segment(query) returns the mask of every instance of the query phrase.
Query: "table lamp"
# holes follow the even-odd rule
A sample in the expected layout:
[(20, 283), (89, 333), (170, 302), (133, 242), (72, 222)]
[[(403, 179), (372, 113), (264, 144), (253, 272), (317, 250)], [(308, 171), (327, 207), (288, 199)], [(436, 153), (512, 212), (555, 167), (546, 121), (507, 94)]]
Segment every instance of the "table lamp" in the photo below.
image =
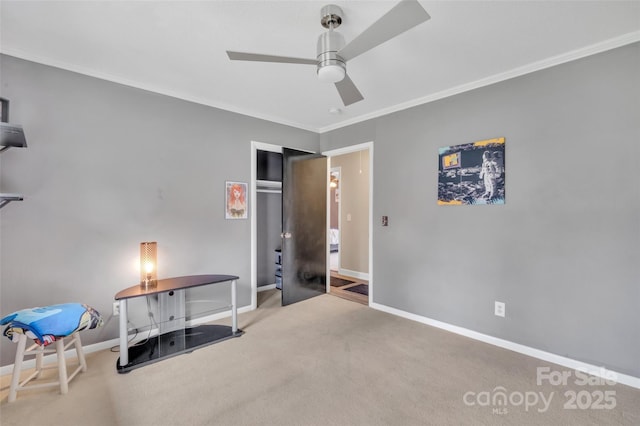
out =
[(142, 242), (140, 245), (140, 268), (141, 278), (140, 285), (145, 288), (155, 287), (157, 284), (157, 242)]

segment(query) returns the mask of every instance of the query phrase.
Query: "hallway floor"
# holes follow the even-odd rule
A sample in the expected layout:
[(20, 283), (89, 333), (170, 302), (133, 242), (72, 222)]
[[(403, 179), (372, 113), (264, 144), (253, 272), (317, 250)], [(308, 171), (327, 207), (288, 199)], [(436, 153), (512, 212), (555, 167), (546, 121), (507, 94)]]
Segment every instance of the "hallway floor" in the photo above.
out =
[(353, 284), (349, 284), (341, 287), (330, 286), (330, 294), (339, 297), (352, 301), (365, 305), (369, 305), (369, 296), (345, 290), (348, 288), (356, 286), (360, 284), (367, 284), (367, 286), (369, 281), (338, 274), (338, 271), (331, 269), (331, 276), (351, 281), (353, 281)]

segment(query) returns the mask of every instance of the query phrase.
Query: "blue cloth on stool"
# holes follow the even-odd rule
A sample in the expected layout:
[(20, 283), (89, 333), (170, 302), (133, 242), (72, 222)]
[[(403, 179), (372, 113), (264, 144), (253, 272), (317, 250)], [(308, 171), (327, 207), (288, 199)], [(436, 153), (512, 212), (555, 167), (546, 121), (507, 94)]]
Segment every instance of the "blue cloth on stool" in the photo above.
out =
[(28, 337), (34, 339), (38, 344), (46, 346), (59, 338), (68, 336), (77, 331), (99, 327), (103, 322), (102, 318), (96, 310), (86, 304), (74, 303), (67, 303), (21, 310), (6, 316), (0, 320), (0, 325), (8, 325), (2, 334), (11, 339), (17, 334), (24, 334)]

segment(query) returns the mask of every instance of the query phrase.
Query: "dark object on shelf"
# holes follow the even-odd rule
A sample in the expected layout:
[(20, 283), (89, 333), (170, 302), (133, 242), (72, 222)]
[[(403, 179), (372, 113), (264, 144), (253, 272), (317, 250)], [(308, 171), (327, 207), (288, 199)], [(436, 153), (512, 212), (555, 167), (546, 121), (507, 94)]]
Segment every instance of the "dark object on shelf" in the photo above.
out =
[(275, 250), (275, 265), (276, 263), (275, 278), (276, 288), (282, 290), (282, 254), (280, 249), (276, 249), (278, 250)]

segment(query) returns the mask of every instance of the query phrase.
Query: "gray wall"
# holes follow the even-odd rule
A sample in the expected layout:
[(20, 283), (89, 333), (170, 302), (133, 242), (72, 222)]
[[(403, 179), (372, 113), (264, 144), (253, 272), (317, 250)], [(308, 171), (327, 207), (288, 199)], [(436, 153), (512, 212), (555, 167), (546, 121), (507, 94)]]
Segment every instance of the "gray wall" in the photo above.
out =
[[(374, 211), (373, 258), (374, 302), (639, 377), (640, 373), (640, 183), (638, 163), (640, 156), (640, 44), (635, 44), (480, 89), (371, 120), (321, 135), (322, 151), (374, 140)], [(506, 204), (502, 206), (437, 206), (438, 147), (506, 136)], [(506, 318), (495, 317), (493, 312), (495, 300), (506, 302)], [(389, 215), (389, 227), (380, 227), (380, 216)]]
[[(640, 44), (636, 44), (320, 135), (294, 129), (0, 55), (1, 95), (11, 100), (11, 119), (26, 126), (29, 149), (12, 149), (0, 155), (2, 192), (21, 192), (27, 197), (0, 210), (0, 311), (4, 314), (20, 308), (75, 300), (91, 304), (109, 317), (114, 293), (137, 282), (138, 242), (157, 239), (160, 249), (160, 271), (163, 276), (220, 272), (240, 275), (240, 305), (249, 304), (250, 221), (224, 221), (224, 180), (250, 181), (250, 140), (321, 151), (374, 140), (374, 302), (640, 377), (640, 218), (640, 184), (637, 161), (640, 156)], [(507, 205), (457, 207), (437, 205), (437, 148), (443, 146), (500, 136), (506, 136)], [(116, 321), (112, 320), (101, 330), (84, 334), (85, 344), (117, 337)], [(14, 346), (4, 337), (0, 341), (2, 365), (13, 363)], [(493, 301), (506, 301), (507, 318), (493, 316)], [(389, 215), (389, 228), (379, 226), (381, 215)]]
[[(224, 220), (224, 180), (250, 181), (250, 140), (312, 150), (318, 150), (319, 138), (317, 134), (200, 105), (1, 55), (1, 95), (11, 101), (11, 121), (24, 126), (29, 147), (25, 149), (11, 149), (1, 154), (1, 191), (24, 193), (25, 201), (12, 203), (0, 211), (1, 252), (0, 311), (4, 315), (18, 309), (72, 301), (87, 303), (99, 310), (109, 322), (102, 329), (84, 334), (84, 344), (117, 338), (117, 320), (110, 318), (114, 294), (139, 280), (138, 269), (139, 241), (159, 241), (159, 277), (212, 273), (234, 274), (240, 276), (238, 300), (240, 306), (250, 304), (250, 220)], [(0, 341), (1, 364), (11, 364), (16, 349), (4, 336)]]

